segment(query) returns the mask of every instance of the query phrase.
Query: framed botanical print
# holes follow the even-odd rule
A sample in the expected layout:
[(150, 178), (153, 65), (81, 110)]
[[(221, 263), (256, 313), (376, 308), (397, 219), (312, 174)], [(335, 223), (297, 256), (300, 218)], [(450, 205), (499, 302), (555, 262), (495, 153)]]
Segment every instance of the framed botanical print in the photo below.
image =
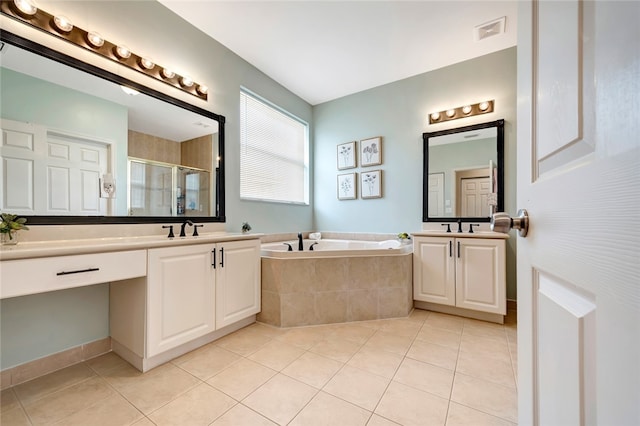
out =
[(365, 167), (369, 166), (378, 165), (382, 164), (382, 137), (375, 137), (360, 141), (360, 156), (361, 166)]
[(354, 141), (337, 145), (337, 169), (340, 170), (354, 168), (356, 167), (356, 142)]
[(381, 190), (382, 186), (381, 182), (382, 178), (382, 170), (373, 170), (375, 171), (361, 172), (360, 175), (360, 185), (361, 197), (362, 199), (377, 198), (382, 198), (382, 192)]
[(346, 174), (341, 174), (337, 176), (337, 190), (338, 200), (347, 200), (356, 199), (356, 191), (357, 173), (348, 173)]

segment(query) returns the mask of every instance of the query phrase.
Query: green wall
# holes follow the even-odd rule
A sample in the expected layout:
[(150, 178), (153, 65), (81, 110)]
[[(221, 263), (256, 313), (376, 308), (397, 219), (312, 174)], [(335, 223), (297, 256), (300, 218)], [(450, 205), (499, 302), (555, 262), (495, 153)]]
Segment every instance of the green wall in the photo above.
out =
[[(423, 150), (422, 133), (431, 132), (501, 119), (505, 119), (505, 211), (515, 213), (516, 207), (516, 47), (494, 53), (334, 100), (314, 107), (314, 181), (323, 183), (314, 186), (314, 199), (315, 229), (348, 232), (387, 232), (392, 233), (417, 231), (423, 229), (422, 216)], [(336, 200), (336, 174), (354, 171), (358, 173), (377, 169), (383, 170), (383, 198), (377, 199)], [(340, 171), (336, 170), (336, 146), (342, 143), (369, 138), (373, 136), (382, 136), (382, 165)], [(495, 99), (495, 111), (481, 116), (428, 125), (428, 113), (490, 99)], [(516, 299), (516, 238), (509, 238), (507, 245), (507, 295), (509, 299)]]

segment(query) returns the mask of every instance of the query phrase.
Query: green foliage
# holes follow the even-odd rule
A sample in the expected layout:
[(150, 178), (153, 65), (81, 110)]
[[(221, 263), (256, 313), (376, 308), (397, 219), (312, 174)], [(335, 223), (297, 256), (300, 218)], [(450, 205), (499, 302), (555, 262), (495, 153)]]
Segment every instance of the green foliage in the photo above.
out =
[(249, 223), (247, 222), (243, 222), (242, 224), (242, 228), (241, 228), (243, 232), (248, 232), (252, 229)]
[(11, 235), (11, 231), (26, 230), (30, 229), (24, 224), (28, 221), (24, 218), (19, 218), (15, 215), (7, 213), (0, 214), (1, 218), (0, 227), (0, 233), (8, 233)]
[(399, 233), (398, 236), (399, 239), (410, 239), (409, 234), (405, 232), (401, 233)]

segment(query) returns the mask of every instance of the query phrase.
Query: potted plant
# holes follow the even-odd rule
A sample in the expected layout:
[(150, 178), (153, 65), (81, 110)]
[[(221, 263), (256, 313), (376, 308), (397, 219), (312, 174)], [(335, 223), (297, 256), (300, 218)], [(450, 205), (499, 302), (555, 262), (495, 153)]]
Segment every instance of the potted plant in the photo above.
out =
[(2, 244), (17, 244), (18, 240), (18, 230), (27, 230), (29, 229), (25, 224), (27, 220), (24, 218), (19, 218), (15, 215), (7, 213), (2, 213), (0, 216), (1, 217), (0, 228), (0, 233)]
[(243, 222), (241, 227), (242, 233), (247, 233), (252, 229), (249, 223), (247, 222)]
[(399, 241), (403, 244), (408, 244), (410, 241), (410, 237), (408, 233), (404, 232), (403, 232), (397, 235)]

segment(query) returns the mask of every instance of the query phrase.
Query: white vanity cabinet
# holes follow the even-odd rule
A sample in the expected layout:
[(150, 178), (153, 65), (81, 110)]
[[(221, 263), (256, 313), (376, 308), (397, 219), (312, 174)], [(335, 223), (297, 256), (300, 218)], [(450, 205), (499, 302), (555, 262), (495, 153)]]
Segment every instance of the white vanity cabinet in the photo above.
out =
[[(455, 237), (446, 236), (414, 236), (414, 300), (420, 302), (429, 302), (426, 308), (451, 313), (459, 313), (463, 315), (472, 311), (485, 312), (497, 316), (482, 318), (501, 322), (506, 312), (506, 275), (505, 240), (501, 238)], [(447, 306), (458, 308), (462, 311), (455, 311), (448, 309), (437, 309)]]
[(216, 278), (214, 263), (216, 244), (200, 244), (186, 246), (152, 249), (148, 250), (147, 303), (147, 356), (151, 357), (209, 333), (215, 330), (215, 306)]

